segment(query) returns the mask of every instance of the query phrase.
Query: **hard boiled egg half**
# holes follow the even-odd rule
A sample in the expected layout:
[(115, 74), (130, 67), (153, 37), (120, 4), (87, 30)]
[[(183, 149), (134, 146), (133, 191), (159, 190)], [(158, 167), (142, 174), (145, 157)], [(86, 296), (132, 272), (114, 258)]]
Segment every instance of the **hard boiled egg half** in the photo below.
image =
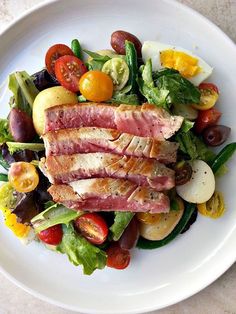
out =
[(212, 74), (213, 68), (211, 67), (203, 60), (201, 58), (194, 55), (189, 51), (185, 49), (178, 47), (161, 43), (156, 41), (145, 41), (142, 47), (142, 57), (144, 62), (150, 59), (152, 60), (153, 71), (157, 71), (163, 68), (172, 68), (178, 70), (180, 74), (197, 86)]

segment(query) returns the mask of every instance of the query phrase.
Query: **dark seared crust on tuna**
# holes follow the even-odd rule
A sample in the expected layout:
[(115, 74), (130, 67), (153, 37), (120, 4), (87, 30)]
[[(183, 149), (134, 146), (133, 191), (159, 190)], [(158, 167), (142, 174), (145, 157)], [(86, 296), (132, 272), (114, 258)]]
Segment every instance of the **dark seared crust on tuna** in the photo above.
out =
[(126, 105), (121, 105), (117, 106), (99, 103), (80, 103), (78, 104), (70, 104), (54, 106), (45, 110), (45, 117), (46, 121), (45, 126), (45, 132), (67, 128), (93, 127), (110, 128), (117, 129), (118, 131), (144, 137), (151, 137), (161, 139), (168, 139), (180, 128), (184, 118), (180, 116), (171, 116), (168, 112), (163, 109), (151, 104), (143, 104), (142, 106)]
[(55, 202), (60, 203), (72, 209), (88, 211), (121, 211), (144, 212), (156, 213), (167, 212), (169, 211), (169, 199), (165, 194), (156, 191), (148, 187), (137, 186), (136, 184), (127, 180), (123, 179), (100, 178), (98, 179), (93, 179), (81, 180), (73, 182), (69, 185), (52, 185), (48, 190)]
[(156, 139), (148, 137), (142, 137), (120, 132), (116, 130), (103, 128), (91, 127), (85, 127), (87, 128), (73, 129), (63, 129), (46, 133), (43, 137), (47, 156), (52, 155), (69, 155), (77, 153), (102, 152), (109, 152), (124, 156), (123, 155), (140, 157), (153, 158), (163, 163), (171, 163), (176, 161), (177, 151), (179, 144), (174, 142), (164, 141), (160, 141)]
[(130, 156), (121, 156), (109, 153), (89, 153), (85, 154), (76, 154), (70, 155), (50, 156), (42, 159), (40, 163), (40, 167), (49, 179), (51, 183), (62, 184), (60, 183), (66, 184), (80, 179), (93, 178), (101, 178), (105, 177), (116, 178), (125, 178), (139, 185), (148, 186), (158, 191), (167, 190), (173, 188), (175, 184), (175, 180), (174, 171), (168, 168), (154, 159), (150, 159)]

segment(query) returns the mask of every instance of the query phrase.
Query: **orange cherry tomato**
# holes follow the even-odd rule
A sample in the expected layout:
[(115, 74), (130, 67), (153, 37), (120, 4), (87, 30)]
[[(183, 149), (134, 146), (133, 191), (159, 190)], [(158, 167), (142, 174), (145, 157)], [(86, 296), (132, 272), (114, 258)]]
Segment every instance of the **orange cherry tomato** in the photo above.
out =
[(35, 167), (35, 166), (27, 162), (14, 162), (16, 163), (12, 163), (8, 173), (9, 182), (14, 189), (19, 192), (23, 193), (27, 193), (33, 191), (37, 186), (39, 182), (39, 176)]
[(100, 71), (89, 71), (82, 76), (79, 82), (79, 89), (82, 95), (88, 100), (96, 102), (100, 102), (109, 100), (112, 96), (113, 92), (113, 83), (111, 78), (107, 74)]

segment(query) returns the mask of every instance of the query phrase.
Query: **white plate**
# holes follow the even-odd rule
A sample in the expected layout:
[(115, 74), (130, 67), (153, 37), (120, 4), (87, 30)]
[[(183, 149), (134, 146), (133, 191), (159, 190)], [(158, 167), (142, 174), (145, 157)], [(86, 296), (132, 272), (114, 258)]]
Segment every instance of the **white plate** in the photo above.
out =
[[(68, 262), (66, 256), (56, 254), (45, 249), (40, 244), (33, 244), (27, 247), (22, 246), (6, 228), (0, 227), (0, 263), (2, 271), (14, 282), (25, 290), (42, 299), (66, 308), (83, 312), (106, 313), (137, 313), (161, 308), (187, 298), (207, 286), (225, 271), (236, 259), (236, 230), (235, 157), (230, 163), (230, 172), (219, 180), (219, 188), (224, 192), (228, 210), (223, 218), (216, 221), (200, 217), (190, 230), (167, 246), (153, 251), (134, 250), (130, 267), (123, 272), (110, 269), (95, 272), (93, 276), (87, 277), (82, 275), (81, 269), (73, 266)], [(84, 47), (95, 50), (109, 47), (110, 34), (116, 29), (123, 29), (135, 34), (142, 40), (158, 40), (192, 50), (216, 69), (211, 80), (221, 88), (219, 107), (225, 113), (221, 122), (232, 127), (231, 141), (236, 139), (235, 117), (236, 113), (235, 104), (236, 94), (235, 83), (236, 67), (235, 60), (236, 50), (234, 45), (219, 29), (197, 13), (176, 2), (165, 0), (160, 1), (152, 0), (147, 1), (127, 0), (122, 1), (112, 0), (99, 0), (72, 1), (65, 0), (41, 6), (19, 20), (0, 36), (0, 83), (4, 82), (9, 72), (16, 70), (25, 70), (32, 73), (43, 66), (45, 52), (50, 45), (60, 42), (69, 44), (71, 39), (78, 37)], [(7, 101), (9, 94), (4, 94), (2, 89), (1, 115), (7, 113)]]

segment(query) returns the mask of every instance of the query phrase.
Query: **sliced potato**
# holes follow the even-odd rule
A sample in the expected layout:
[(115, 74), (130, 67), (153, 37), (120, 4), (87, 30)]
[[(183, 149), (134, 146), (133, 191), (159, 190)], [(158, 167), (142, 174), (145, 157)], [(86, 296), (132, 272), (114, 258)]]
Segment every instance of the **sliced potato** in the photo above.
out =
[(180, 185), (176, 187), (177, 194), (186, 201), (191, 203), (195, 203), (197, 204), (207, 202), (212, 196), (215, 190), (215, 178), (213, 173), (211, 169), (207, 163), (201, 160), (196, 160), (191, 163), (192, 169), (192, 176), (190, 180), (186, 184)]
[(160, 219), (156, 222), (152, 224), (140, 223), (139, 227), (140, 233), (140, 235), (146, 239), (154, 241), (161, 240), (168, 236), (173, 230), (179, 222), (183, 214), (184, 210), (184, 208), (183, 207), (178, 210), (173, 210), (168, 213), (164, 213), (160, 214)]
[(44, 110), (53, 106), (58, 105), (72, 103), (76, 103), (78, 102), (77, 95), (68, 90), (61, 86), (55, 86), (57, 87), (52, 87), (44, 90), (39, 93), (36, 97), (33, 104), (33, 122), (35, 129), (38, 134), (38, 135), (42, 135), (44, 131), (45, 119), (44, 114)]

